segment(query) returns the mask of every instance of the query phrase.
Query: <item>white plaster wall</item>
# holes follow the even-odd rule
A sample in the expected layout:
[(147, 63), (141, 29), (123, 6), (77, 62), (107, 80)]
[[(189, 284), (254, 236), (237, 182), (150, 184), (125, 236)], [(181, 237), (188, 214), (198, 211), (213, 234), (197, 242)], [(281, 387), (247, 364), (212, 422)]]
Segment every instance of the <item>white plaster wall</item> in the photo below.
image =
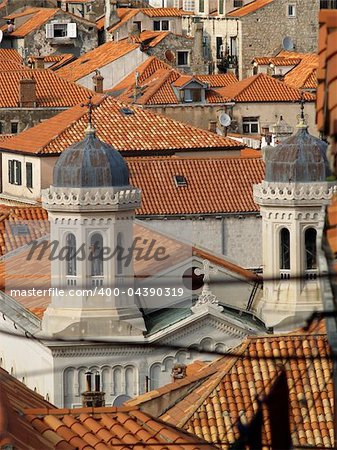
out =
[[(292, 126), (296, 133), (296, 126), (298, 122), (298, 117), (300, 113), (300, 107), (299, 103), (293, 102), (285, 102), (265, 103), (253, 102), (251, 103), (236, 103), (233, 109), (233, 119), (238, 122), (239, 129), (239, 133), (242, 133), (242, 117), (259, 117), (260, 132), (262, 127), (274, 124), (281, 115), (288, 125)], [(318, 136), (318, 131), (315, 122), (315, 102), (305, 103), (305, 109), (304, 111), (309, 128), (308, 129), (309, 133), (315, 136)]]
[[(50, 402), (53, 403), (54, 398), (53, 365), (52, 357), (49, 350), (43, 346), (36, 340), (19, 337), (11, 336), (1, 333), (0, 356), (2, 359), (2, 367), (11, 374), (11, 367), (14, 370), (13, 375), (20, 381), (24, 381), (29, 388), (36, 391), (45, 398), (48, 396)], [(10, 319), (2, 314), (0, 314), (0, 331), (4, 330), (22, 335), (20, 329), (15, 329), (14, 324)]]
[[(33, 200), (40, 197), (41, 187), (41, 158), (28, 155), (19, 154), (2, 152), (2, 193), (15, 196), (22, 200), (26, 199)], [(8, 160), (16, 160), (21, 162), (22, 174), (22, 184), (20, 185), (10, 184), (8, 176)], [(26, 186), (26, 162), (29, 162), (33, 164), (33, 188), (29, 190)]]
[[(141, 52), (138, 47), (132, 51), (112, 62), (103, 67), (99, 67), (100, 72), (104, 79), (103, 85), (103, 89), (106, 90), (112, 88), (131, 72), (136, 69), (139, 65), (149, 57), (145, 52)], [(95, 70), (89, 74), (77, 80), (77, 83), (89, 89), (93, 89), (93, 83), (92, 78), (95, 74)]]

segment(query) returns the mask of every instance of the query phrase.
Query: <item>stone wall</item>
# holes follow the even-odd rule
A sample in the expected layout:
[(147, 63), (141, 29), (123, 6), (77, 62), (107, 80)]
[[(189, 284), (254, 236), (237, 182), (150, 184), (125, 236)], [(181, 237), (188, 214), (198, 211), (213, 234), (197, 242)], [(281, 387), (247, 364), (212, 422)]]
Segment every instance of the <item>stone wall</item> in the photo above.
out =
[(147, 223), (162, 233), (166, 233), (219, 254), (241, 266), (247, 268), (258, 268), (262, 266), (262, 248), (261, 219), (258, 214), (238, 214), (236, 215), (229, 215), (219, 219), (212, 217), (201, 220), (197, 218), (183, 220), (179, 219), (168, 220), (154, 219)]
[(67, 108), (2, 108), (0, 110), (0, 122), (2, 122), (2, 134), (11, 134), (11, 122), (18, 122), (18, 132), (23, 131), (38, 124), (42, 121), (46, 120), (54, 116)]
[[(271, 56), (282, 50), (282, 42), (285, 37), (290, 37), (294, 44), (294, 50), (298, 52), (316, 52), (318, 39), (318, 22), (319, 0), (306, 1), (300, 0), (274, 0), (273, 2), (258, 10), (253, 13), (241, 18), (242, 32), (239, 42), (242, 52), (242, 62), (239, 75), (241, 79), (251, 74), (251, 63), (254, 57), (261, 56)], [(295, 5), (295, 17), (288, 17), (287, 12), (288, 4)]]
[(2, 44), (2, 48), (14, 48), (27, 57), (30, 55), (47, 55), (55, 53), (71, 53), (77, 57), (97, 47), (98, 43), (98, 37), (97, 28), (93, 22), (92, 27), (88, 22), (60, 10), (49, 22), (50, 23), (57, 21), (64, 22), (72, 22), (77, 24), (77, 38), (46, 38), (46, 24), (26, 35), (24, 39), (17, 39), (9, 37), (5, 37)]

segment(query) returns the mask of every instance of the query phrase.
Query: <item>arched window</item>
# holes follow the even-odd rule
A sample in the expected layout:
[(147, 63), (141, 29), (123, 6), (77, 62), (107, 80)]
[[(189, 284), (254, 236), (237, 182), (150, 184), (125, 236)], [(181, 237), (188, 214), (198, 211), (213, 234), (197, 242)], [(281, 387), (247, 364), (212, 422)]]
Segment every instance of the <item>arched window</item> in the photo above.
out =
[(134, 394), (134, 368), (132, 367), (127, 367), (125, 370), (125, 389), (126, 395), (130, 396), (131, 398)]
[(150, 369), (150, 386), (151, 390), (156, 389), (160, 386), (161, 367), (159, 363), (155, 363), (157, 364), (152, 365)]
[(305, 269), (308, 270), (312, 270), (317, 269), (317, 246), (316, 242), (317, 238), (317, 233), (316, 229), (312, 228), (308, 228), (305, 232)]
[(69, 276), (76, 276), (76, 238), (74, 234), (70, 233), (69, 233), (66, 238), (67, 255), (66, 262), (67, 266), (66, 267), (66, 275)]
[(96, 233), (92, 235), (90, 243), (91, 255), (91, 275), (94, 276), (103, 276), (103, 238), (101, 234), (97, 233)]
[(282, 228), (280, 232), (280, 269), (284, 269), (289, 270), (290, 268), (290, 233), (288, 229), (286, 228)]
[(123, 273), (123, 258), (122, 260), (123, 254), (123, 235), (122, 233), (118, 233), (117, 238), (117, 275), (122, 275)]
[(114, 394), (117, 395), (123, 393), (122, 390), (122, 369), (118, 367), (114, 369), (113, 374), (113, 382)]

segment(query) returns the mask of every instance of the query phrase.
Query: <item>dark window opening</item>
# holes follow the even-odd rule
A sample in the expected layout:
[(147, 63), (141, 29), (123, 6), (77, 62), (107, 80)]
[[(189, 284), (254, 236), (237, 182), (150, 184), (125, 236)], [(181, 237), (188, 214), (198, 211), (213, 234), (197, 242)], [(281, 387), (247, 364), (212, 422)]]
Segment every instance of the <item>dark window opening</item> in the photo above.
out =
[(186, 178), (182, 175), (175, 175), (174, 177), (174, 181), (176, 185), (176, 186), (180, 187), (178, 186), (187, 186), (187, 182)]
[(308, 228), (305, 232), (305, 269), (308, 270), (312, 270), (317, 269), (317, 243), (316, 245), (317, 237), (317, 231), (313, 228)]
[(90, 257), (91, 255), (91, 275), (94, 276), (103, 276), (103, 238), (101, 234), (97, 233), (95, 233), (91, 238), (91, 249), (90, 247), (91, 252)]
[(8, 163), (8, 179), (10, 184), (20, 185), (22, 184), (22, 180), (21, 167), (22, 165), (20, 161), (14, 160), (9, 160)]
[(177, 65), (180, 66), (187, 66), (188, 64), (188, 52), (186, 51), (178, 51), (177, 54)]
[(223, 38), (221, 37), (216, 37), (216, 55), (217, 59), (221, 59), (223, 55), (222, 53), (223, 47)]
[(282, 228), (280, 232), (280, 269), (290, 270), (290, 233), (288, 229), (286, 228)]
[(162, 31), (168, 31), (169, 29), (169, 21), (167, 20), (163, 20), (161, 23), (161, 27)]
[(56, 38), (63, 37), (67, 37), (67, 24), (54, 24), (53, 28), (54, 32), (54, 37)]
[(18, 132), (18, 122), (11, 122), (11, 134), (17, 134)]
[(33, 167), (32, 163), (27, 162), (26, 165), (26, 186), (31, 189), (33, 186)]
[(153, 30), (156, 31), (160, 31), (160, 21), (154, 21), (153, 24)]
[(191, 267), (193, 268), (188, 268), (184, 273), (182, 279), (183, 277), (183, 285), (188, 289), (193, 291), (196, 290), (201, 289), (204, 283), (203, 279), (204, 275), (196, 275), (194, 270), (198, 267)]
[(67, 252), (67, 256), (66, 263), (67, 261), (66, 274), (68, 276), (76, 276), (76, 237), (71, 233), (69, 235), (68, 233), (66, 240)]

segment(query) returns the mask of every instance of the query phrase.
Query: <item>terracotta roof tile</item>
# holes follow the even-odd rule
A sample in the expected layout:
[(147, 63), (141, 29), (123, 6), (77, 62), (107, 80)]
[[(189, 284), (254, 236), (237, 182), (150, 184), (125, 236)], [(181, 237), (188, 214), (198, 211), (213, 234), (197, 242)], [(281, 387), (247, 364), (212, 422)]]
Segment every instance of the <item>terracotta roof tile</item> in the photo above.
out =
[[(19, 70), (25, 70), (29, 69), (27, 68), (18, 62), (19, 61), (5, 59), (5, 60), (0, 59), (0, 72), (9, 72)], [(1, 58), (1, 54), (0, 56)]]
[[(221, 150), (238, 150), (242, 148), (242, 144), (234, 140), (211, 133), (174, 120), (164, 116), (154, 114), (136, 107), (128, 106), (129, 114), (124, 114), (122, 108), (126, 106), (110, 97), (96, 96), (93, 100), (98, 105), (93, 112), (93, 120), (97, 129), (97, 136), (124, 154), (137, 155), (156, 153), (168, 155), (177, 152), (187, 150), (191, 151), (216, 149)], [(87, 120), (87, 114), (86, 109), (78, 105), (1, 143), (1, 149), (6, 150), (14, 150), (26, 153), (42, 154), (58, 154), (72, 144), (82, 139)], [(118, 127), (114, 124), (118, 123)]]
[(17, 50), (12, 49), (8, 49), (0, 48), (0, 60), (7, 60), (14, 61), (18, 63), (22, 64), (22, 58), (18, 52)]
[[(127, 159), (133, 185), (141, 187), (143, 194), (142, 206), (138, 214), (147, 215), (157, 214), (162, 215), (215, 213), (226, 212), (257, 212), (258, 208), (252, 198), (252, 185), (260, 182), (264, 174), (264, 164), (261, 159), (253, 158), (213, 158), (177, 158), (156, 160), (145, 158), (141, 160)], [(175, 175), (184, 176), (187, 186), (176, 186), (174, 179)], [(165, 198), (170, 199), (166, 203)], [(216, 173), (217, 177), (212, 176)]]
[[(333, 388), (331, 376), (332, 367), (330, 359), (329, 346), (326, 335), (315, 326), (310, 333), (300, 332), (285, 335), (248, 338), (240, 348), (232, 350), (237, 355), (232, 358), (220, 358), (213, 366), (206, 367), (197, 372), (199, 383), (195, 383), (195, 377), (186, 377), (185, 384), (191, 387), (182, 391), (180, 401), (175, 400), (175, 405), (170, 406), (160, 419), (183, 428), (212, 443), (220, 441), (226, 446), (233, 443), (239, 436), (237, 425), (239, 416), (244, 423), (251, 419), (257, 406), (256, 397), (267, 394), (278, 373), (278, 364), (282, 363), (286, 370), (290, 394), (291, 408), (291, 429), (293, 445), (325, 446), (333, 446), (333, 427), (332, 414)], [(264, 431), (264, 441), (270, 441), (270, 429), (267, 421)], [(145, 411), (150, 403), (140, 397), (137, 403)], [(300, 359), (316, 355), (321, 357), (312, 362)], [(271, 359), (265, 360), (260, 357), (273, 355), (281, 359), (275, 361)], [(296, 355), (296, 359), (288, 359)], [(171, 389), (175, 388), (173, 383)]]
[[(133, 17), (140, 12), (140, 9), (134, 8), (117, 8), (117, 16), (119, 17), (120, 21), (116, 24), (111, 27), (108, 28), (108, 32), (112, 33), (122, 26), (125, 22), (126, 23)], [(105, 20), (103, 16), (102, 21), (103, 23), (99, 22), (99, 26), (104, 27)]]
[(57, 70), (58, 75), (71, 81), (76, 81), (102, 67), (118, 59), (139, 47), (139, 44), (131, 43), (127, 40), (117, 41), (118, 42), (110, 41), (105, 43), (81, 56), (76, 60)]
[(290, 86), (300, 89), (305, 89), (316, 90), (318, 85), (317, 77), (318, 61), (318, 55), (310, 55), (310, 54), (303, 57), (300, 63), (286, 74), (284, 78), (284, 82)]
[[(260, 73), (260, 74), (244, 79), (227, 87), (216, 90), (223, 96), (238, 102), (280, 102), (299, 101), (301, 98), (302, 92), (298, 89), (288, 86), (287, 84), (265, 74)], [(306, 92), (303, 95), (307, 101), (314, 101), (315, 97), (313, 94)]]
[(254, 12), (263, 7), (273, 2), (275, 0), (255, 0), (242, 7), (228, 13), (227, 16), (230, 17), (243, 17)]
[[(147, 105), (177, 104), (182, 102), (175, 88), (181, 88), (186, 84), (194, 79), (212, 86), (217, 86), (226, 87), (238, 81), (236, 77), (232, 74), (212, 75), (186, 75), (182, 74), (170, 66), (154, 57), (143, 63), (133, 72), (112, 89), (106, 92), (114, 93), (120, 101), (127, 103), (135, 103), (135, 76), (138, 72), (138, 83), (136, 104)], [(226, 101), (226, 98), (214, 89), (206, 88), (206, 99), (207, 103), (218, 103)]]
[[(170, 448), (177, 450), (184, 450), (186, 445), (193, 450), (199, 449), (201, 445), (207, 450), (215, 449), (215, 447), (192, 435), (171, 425), (166, 424), (133, 407), (127, 408), (118, 408), (114, 411), (109, 412), (110, 408), (83, 408), (71, 410), (65, 413), (58, 409), (42, 411), (29, 410), (29, 414), (26, 413), (26, 419), (36, 431), (37, 435), (42, 432), (43, 437), (50, 440), (55, 445), (55, 436), (60, 438), (60, 442), (66, 442), (73, 447), (70, 448), (106, 450), (111, 448), (111, 443), (120, 450), (128, 446), (138, 444), (141, 448), (151, 450), (167, 450), (167, 443), (170, 442)], [(43, 431), (45, 425), (53, 428), (53, 432)]]
[(187, 14), (191, 14), (191, 12), (185, 11), (181, 9), (173, 8), (144, 8), (140, 10), (149, 17), (180, 17)]
[(23, 69), (18, 68), (9, 72), (0, 72), (0, 83), (2, 86), (2, 94), (0, 98), (0, 108), (18, 107), (19, 101), (19, 84), (21, 79), (28, 79), (32, 78), (36, 80), (37, 107), (70, 107), (87, 100), (90, 91), (82, 86), (79, 86), (60, 77), (56, 74), (48, 70), (38, 69)]

